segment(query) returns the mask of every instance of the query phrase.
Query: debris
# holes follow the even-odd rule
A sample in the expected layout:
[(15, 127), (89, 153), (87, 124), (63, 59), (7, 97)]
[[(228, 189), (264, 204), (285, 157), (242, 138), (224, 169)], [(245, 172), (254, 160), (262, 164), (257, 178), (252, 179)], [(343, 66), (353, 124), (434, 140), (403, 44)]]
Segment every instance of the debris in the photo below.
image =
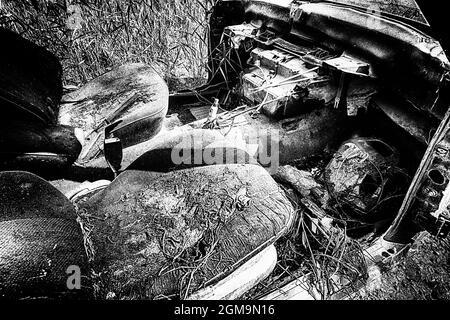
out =
[(345, 54), (341, 56), (324, 61), (323, 66), (328, 69), (335, 71), (340, 71), (346, 74), (350, 74), (369, 77), (370, 73), (370, 65), (367, 63), (357, 59), (355, 57), (351, 57)]
[(214, 129), (218, 127), (217, 117), (219, 108), (219, 99), (215, 98), (214, 101), (213, 105), (210, 108), (208, 117), (204, 125), (203, 126), (204, 129)]
[(245, 188), (241, 188), (236, 195), (236, 200), (235, 205), (236, 203), (236, 208), (240, 211), (242, 211), (250, 205), (251, 199), (247, 194), (247, 189)]
[(342, 214), (347, 215), (347, 219), (354, 219), (367, 222), (380, 221), (396, 214), (392, 210), (404, 194), (402, 190), (405, 186), (401, 179), (405, 180), (405, 176), (398, 166), (399, 160), (397, 151), (386, 143), (378, 139), (362, 138), (356, 138), (345, 143), (338, 151), (326, 168), (324, 178), (334, 204), (337, 208), (338, 215)]
[[(210, 112), (211, 106), (209, 105), (204, 105), (206, 106), (195, 107), (189, 108), (190, 113), (192, 114), (196, 121), (197, 120), (203, 120), (208, 118)], [(223, 111), (221, 110), (219, 110), (218, 114), (220, 115)]]
[(274, 177), (277, 181), (289, 184), (290, 185), (305, 198), (311, 197), (324, 205), (327, 203), (329, 197), (328, 193), (324, 187), (320, 184), (317, 181), (310, 172), (304, 171), (299, 170), (291, 166), (287, 165), (288, 166), (281, 166), (275, 174)]
[(315, 66), (311, 67), (299, 57), (281, 50), (282, 49), (271, 49), (255, 48), (250, 53), (252, 62), (248, 62), (252, 66), (249, 70), (245, 70), (242, 79), (243, 96), (249, 101), (259, 104), (258, 111), (261, 109), (263, 113), (271, 118), (284, 119), (308, 112), (312, 109), (321, 107), (335, 95), (336, 89), (330, 86), (329, 82), (330, 78), (319, 75), (319, 67)]

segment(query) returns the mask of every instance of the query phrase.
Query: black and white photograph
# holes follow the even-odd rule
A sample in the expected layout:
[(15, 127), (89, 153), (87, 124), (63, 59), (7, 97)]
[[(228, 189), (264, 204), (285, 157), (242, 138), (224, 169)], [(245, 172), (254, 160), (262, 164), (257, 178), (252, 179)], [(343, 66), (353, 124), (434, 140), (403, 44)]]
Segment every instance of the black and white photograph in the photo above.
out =
[(0, 301), (82, 301), (120, 304), (126, 301), (144, 301), (147, 306), (163, 305), (171, 319), (240, 318), (286, 319), (281, 302), (294, 301), (291, 307), (306, 301), (449, 301), (450, 295), (450, 31), (444, 3), (437, 1), (393, 0), (0, 0)]

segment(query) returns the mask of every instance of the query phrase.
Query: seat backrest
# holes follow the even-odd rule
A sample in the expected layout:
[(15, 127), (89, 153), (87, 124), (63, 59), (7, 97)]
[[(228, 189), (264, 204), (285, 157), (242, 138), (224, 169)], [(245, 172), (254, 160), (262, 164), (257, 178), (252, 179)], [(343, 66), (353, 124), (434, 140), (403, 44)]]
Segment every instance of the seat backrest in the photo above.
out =
[(56, 124), (59, 105), (62, 97), (62, 67), (57, 57), (45, 49), (25, 39), (18, 34), (6, 29), (0, 27), (0, 42), (2, 46), (0, 53), (0, 104), (2, 115), (0, 118), (8, 120), (11, 117), (26, 117), (50, 124)]

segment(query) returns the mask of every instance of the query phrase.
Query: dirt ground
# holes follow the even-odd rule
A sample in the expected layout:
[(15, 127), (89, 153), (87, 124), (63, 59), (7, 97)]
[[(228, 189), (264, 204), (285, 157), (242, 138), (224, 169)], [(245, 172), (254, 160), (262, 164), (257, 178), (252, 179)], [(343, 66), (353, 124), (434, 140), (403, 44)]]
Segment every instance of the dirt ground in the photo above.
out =
[(424, 233), (410, 250), (405, 259), (392, 269), (382, 275), (381, 286), (370, 294), (361, 298), (365, 300), (446, 300), (450, 299), (450, 242), (448, 239), (441, 241), (434, 238)]

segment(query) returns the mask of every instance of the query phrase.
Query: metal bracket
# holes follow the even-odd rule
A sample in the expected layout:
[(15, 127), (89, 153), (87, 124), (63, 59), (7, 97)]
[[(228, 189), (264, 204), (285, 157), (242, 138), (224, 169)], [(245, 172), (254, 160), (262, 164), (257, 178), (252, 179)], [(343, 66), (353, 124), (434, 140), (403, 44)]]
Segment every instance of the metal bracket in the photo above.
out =
[(437, 232), (436, 236), (443, 239), (448, 237), (448, 236), (450, 233), (450, 219), (446, 216), (442, 214), (436, 219), (437, 231)]
[(345, 106), (346, 108), (347, 87), (348, 80), (347, 77), (348, 77), (345, 72), (341, 72), (337, 94), (335, 99), (334, 106), (335, 109), (339, 109), (341, 106)]
[(445, 214), (441, 214), (437, 217), (430, 215), (419, 215), (416, 220), (419, 225), (425, 230), (432, 235), (437, 237), (441, 239), (447, 238), (450, 233), (450, 219)]

